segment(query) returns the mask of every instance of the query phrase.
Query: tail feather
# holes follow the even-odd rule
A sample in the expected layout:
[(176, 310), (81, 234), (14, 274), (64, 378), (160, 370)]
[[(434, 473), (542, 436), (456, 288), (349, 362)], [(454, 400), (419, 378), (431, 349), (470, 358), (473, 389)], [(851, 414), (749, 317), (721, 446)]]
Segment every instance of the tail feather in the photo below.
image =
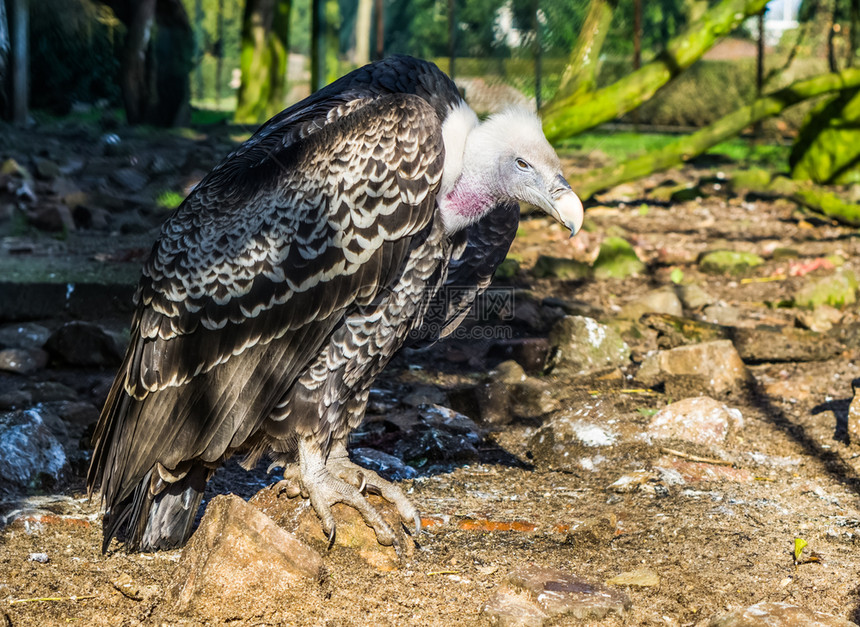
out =
[(143, 551), (169, 550), (183, 546), (190, 536), (208, 478), (209, 470), (201, 465), (192, 468), (176, 482), (166, 484), (154, 469), (145, 475), (129, 497), (109, 508), (105, 515), (103, 523), (103, 551), (106, 551), (113, 536), (125, 544), (125, 549), (132, 552)]

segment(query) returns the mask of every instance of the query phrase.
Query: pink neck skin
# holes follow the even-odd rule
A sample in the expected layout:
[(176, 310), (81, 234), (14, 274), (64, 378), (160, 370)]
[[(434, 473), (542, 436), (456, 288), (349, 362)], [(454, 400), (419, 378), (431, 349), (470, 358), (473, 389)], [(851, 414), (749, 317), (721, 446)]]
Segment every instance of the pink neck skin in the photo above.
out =
[(476, 186), (467, 184), (462, 181), (458, 181), (453, 190), (445, 196), (445, 204), (447, 209), (466, 219), (475, 219), (482, 215), (494, 205), (494, 199), (487, 191), (481, 189)]

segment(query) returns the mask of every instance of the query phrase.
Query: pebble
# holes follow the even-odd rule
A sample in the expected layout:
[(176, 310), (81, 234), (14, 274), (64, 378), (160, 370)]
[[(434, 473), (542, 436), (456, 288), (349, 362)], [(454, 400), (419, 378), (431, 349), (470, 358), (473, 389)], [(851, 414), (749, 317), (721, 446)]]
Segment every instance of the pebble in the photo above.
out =
[(49, 557), (47, 553), (41, 552), (37, 552), (35, 553), (30, 553), (28, 556), (28, 561), (40, 563), (49, 563)]
[(673, 288), (665, 288), (652, 291), (630, 302), (623, 306), (617, 317), (622, 319), (637, 320), (643, 315), (647, 313), (655, 313), (671, 315), (679, 317), (683, 315), (683, 307), (681, 301)]

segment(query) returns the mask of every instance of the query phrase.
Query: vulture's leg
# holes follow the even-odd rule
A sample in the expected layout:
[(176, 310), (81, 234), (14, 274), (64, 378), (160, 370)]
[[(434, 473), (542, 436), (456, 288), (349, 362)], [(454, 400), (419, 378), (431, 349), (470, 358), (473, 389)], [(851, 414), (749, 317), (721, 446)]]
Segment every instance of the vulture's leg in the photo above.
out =
[(356, 509), (368, 525), (374, 529), (378, 542), (386, 546), (394, 546), (399, 555), (400, 547), (396, 535), (380, 514), (367, 500), (355, 486), (334, 475), (327, 466), (325, 457), (314, 440), (310, 438), (300, 437), (298, 442), (299, 468), (303, 492), (307, 493), (312, 506), (320, 518), (324, 533), (328, 535), (331, 543), (335, 539), (335, 522), (330, 508), (336, 503), (344, 503)]
[(395, 506), (405, 524), (414, 524), (414, 530), (416, 537), (420, 532), (420, 515), (410, 500), (397, 485), (380, 477), (376, 472), (360, 466), (350, 461), (344, 440), (333, 443), (326, 465), (333, 474), (356, 487), (362, 492), (367, 491), (378, 494)]

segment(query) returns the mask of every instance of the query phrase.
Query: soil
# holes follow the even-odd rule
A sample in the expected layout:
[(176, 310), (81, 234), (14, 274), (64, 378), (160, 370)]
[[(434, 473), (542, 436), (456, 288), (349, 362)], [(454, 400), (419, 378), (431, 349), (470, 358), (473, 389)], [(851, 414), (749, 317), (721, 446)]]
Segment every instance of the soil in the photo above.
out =
[[(532, 563), (560, 569), (597, 582), (644, 567), (659, 575), (658, 586), (619, 586), (633, 601), (627, 613), (602, 618), (600, 625), (695, 625), (731, 609), (766, 601), (785, 601), (860, 622), (860, 445), (846, 441), (845, 428), (858, 355), (856, 340), (830, 361), (749, 364), (754, 384), (721, 400), (742, 412), (744, 425), (719, 446), (650, 442), (641, 437), (654, 411), (677, 399), (661, 389), (643, 391), (635, 385), (636, 362), (603, 380), (547, 376), (564, 410), (597, 397), (605, 399), (603, 421), (619, 434), (616, 444), (575, 451), (592, 462), (575, 471), (557, 472), (531, 460), (530, 437), (547, 417), (488, 428), (477, 462), (435, 466), (401, 483), (426, 520), (413, 557), (391, 572), (376, 570), (349, 548), (321, 549), (327, 568), (325, 581), (297, 584), (291, 597), (262, 601), (255, 615), (236, 615), (219, 597), (207, 599), (200, 610), (179, 615), (163, 600), (181, 551), (128, 555), (115, 544), (103, 555), (97, 503), (86, 500), (82, 462), (57, 489), (8, 498), (0, 513), (39, 508), (42, 514), (20, 517), (0, 532), (0, 625), (49, 625), (228, 624), (237, 625), (489, 625), (482, 608), (513, 569)], [(661, 183), (703, 180), (716, 174), (712, 167), (690, 167), (609, 192), (588, 210), (589, 229), (573, 240), (545, 218), (526, 217), (512, 251), (524, 268), (507, 284), (534, 300), (549, 296), (583, 301), (609, 320), (621, 307), (658, 287), (671, 285), (672, 270), (681, 269), (684, 283), (697, 283), (718, 302), (741, 309), (741, 324), (794, 324), (798, 310), (782, 307), (804, 282), (833, 271), (824, 267), (805, 276), (788, 276), (788, 264), (839, 253), (848, 267), (860, 272), (860, 243), (855, 230), (809, 216), (787, 201), (739, 198), (715, 190), (699, 199), (670, 205), (649, 200), (649, 190)], [(429, 383), (450, 394), (479, 383), (501, 359), (485, 343), (460, 341), (400, 355), (379, 380), (379, 386), (401, 396)], [(604, 235), (621, 234), (633, 242), (648, 271), (619, 281), (535, 279), (527, 272), (540, 253), (592, 261)], [(608, 486), (636, 469), (650, 471), (660, 459), (682, 460), (691, 455), (730, 462), (720, 480), (653, 481), (642, 489), (619, 493)], [(701, 252), (718, 248), (754, 251), (765, 257), (766, 263), (741, 277), (703, 274), (695, 263)], [(49, 367), (28, 379), (61, 381), (93, 399), (111, 371)], [(247, 499), (270, 481), (263, 467), (247, 474), (231, 462), (212, 483), (210, 492), (235, 492)], [(609, 537), (576, 533), (577, 526), (600, 518), (617, 521)], [(521, 320), (511, 323), (515, 337), (545, 336), (546, 330)], [(655, 348), (653, 336), (630, 337), (636, 358)], [(836, 331), (857, 325), (858, 307), (846, 306)], [(0, 379), (4, 391), (22, 385), (23, 376), (4, 374)], [(776, 259), (772, 253), (780, 247), (796, 250), (796, 260)], [(793, 548), (798, 537), (809, 542), (798, 563)], [(35, 552), (48, 555), (46, 564), (28, 558)], [(572, 618), (558, 617), (546, 624), (573, 624)], [(568, 163), (572, 170), (586, 165), (581, 159)], [(120, 236), (115, 249), (127, 248)]]

